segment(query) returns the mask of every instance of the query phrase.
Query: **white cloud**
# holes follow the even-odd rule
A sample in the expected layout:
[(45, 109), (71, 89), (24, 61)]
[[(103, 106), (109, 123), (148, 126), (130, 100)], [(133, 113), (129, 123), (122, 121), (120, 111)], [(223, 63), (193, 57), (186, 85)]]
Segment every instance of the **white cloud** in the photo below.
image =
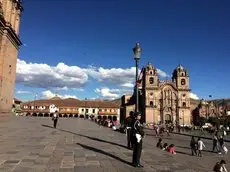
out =
[(102, 97), (112, 99), (119, 98), (120, 96), (120, 90), (118, 89), (111, 89), (104, 87), (103, 88), (99, 89), (101, 88), (98, 88), (94, 91), (97, 93), (101, 94)]
[(33, 92), (29, 91), (17, 90), (16, 93), (19, 94), (31, 94)]
[(199, 98), (196, 94), (192, 93), (190, 93), (190, 98), (198, 100)]
[(67, 98), (73, 98), (77, 99), (77, 97), (73, 95), (64, 95), (56, 94), (50, 91), (51, 90), (47, 90), (42, 92), (42, 97), (45, 98), (49, 99), (54, 97), (57, 96), (64, 99)]
[(65, 91), (69, 90), (69, 88), (65, 86), (63, 87), (57, 87), (56, 90), (65, 90)]
[[(80, 89), (76, 91), (81, 91), (91, 78), (99, 82), (112, 83), (118, 86), (132, 88), (135, 80), (135, 74), (136, 70), (135, 67), (127, 68), (112, 68), (108, 69), (101, 67), (98, 68), (93, 66), (88, 66), (87, 68), (83, 68), (76, 66), (69, 66), (61, 62), (54, 66), (49, 66), (48, 64), (36, 63), (27, 63), (26, 61), (18, 59), (17, 62), (17, 70), (16, 83), (23, 83), (25, 86), (43, 88), (56, 88), (57, 90)], [(167, 75), (163, 70), (158, 69), (159, 76), (166, 77)]]
[(160, 69), (157, 69), (157, 72), (159, 76), (165, 78), (165, 77), (169, 77), (169, 75), (165, 72)]
[(130, 83), (123, 83), (125, 84), (121, 84), (120, 86), (129, 88), (133, 88), (134, 86), (134, 84)]
[(35, 87), (46, 88), (51, 87), (55, 87), (64, 88), (62, 87), (78, 88), (83, 87), (86, 82), (88, 81), (88, 77), (82, 69), (76, 66), (68, 66), (63, 63), (59, 63), (58, 65), (53, 67), (46, 64), (28, 63), (27, 63), (23, 60), (18, 59), (17, 64), (17, 73), (16, 82), (19, 83), (24, 83), (25, 86)]

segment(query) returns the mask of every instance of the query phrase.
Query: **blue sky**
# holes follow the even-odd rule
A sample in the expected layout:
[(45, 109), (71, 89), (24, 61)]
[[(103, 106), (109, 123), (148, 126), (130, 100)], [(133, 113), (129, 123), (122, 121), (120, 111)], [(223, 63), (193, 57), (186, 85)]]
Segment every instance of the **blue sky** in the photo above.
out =
[(25, 100), (33, 99), (35, 92), (39, 97), (52, 96), (55, 92), (63, 96), (73, 95), (81, 99), (86, 98), (117, 98), (122, 94), (131, 92), (134, 78), (134, 63), (132, 49), (138, 40), (141, 44), (143, 51), (140, 62), (140, 67), (146, 65), (149, 61), (156, 67), (161, 70), (162, 79), (166, 74), (171, 75), (174, 68), (180, 63), (189, 70), (191, 91), (201, 98), (206, 98), (211, 94), (215, 98), (230, 97), (230, 57), (230, 1), (226, 0), (219, 1), (213, 0), (182, 0), (140, 1), (104, 0), (100, 1), (82, 0), (33, 0), (24, 2), (24, 10), (21, 21), (20, 30), (20, 38), (24, 44), (21, 48), (19, 55), (15, 93), (15, 97)]

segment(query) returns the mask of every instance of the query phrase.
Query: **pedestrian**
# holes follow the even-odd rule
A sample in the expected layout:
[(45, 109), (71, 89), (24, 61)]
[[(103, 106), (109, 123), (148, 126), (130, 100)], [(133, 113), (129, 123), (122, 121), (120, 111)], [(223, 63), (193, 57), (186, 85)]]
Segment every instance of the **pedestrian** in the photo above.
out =
[(213, 169), (213, 171), (218, 172), (227, 172), (227, 170), (225, 166), (226, 163), (225, 160), (221, 160), (221, 161), (216, 163)]
[(175, 146), (176, 145), (172, 144), (167, 148), (169, 149), (167, 149), (169, 153), (174, 154), (176, 154), (175, 147)]
[(214, 135), (213, 140), (213, 152), (214, 152), (216, 148), (217, 152), (219, 152), (218, 143), (218, 139), (216, 135)]
[(56, 110), (55, 112), (52, 119), (53, 121), (53, 127), (56, 128), (58, 120), (58, 114)]
[(140, 122), (141, 118), (141, 115), (138, 111), (135, 115), (136, 117), (135, 121), (132, 127), (135, 140), (134, 143), (133, 154), (132, 163), (134, 167), (143, 167), (140, 163), (140, 159), (142, 150), (142, 146), (144, 134), (143, 126)]
[(198, 146), (198, 156), (202, 157), (202, 151), (205, 146), (203, 142), (199, 136), (198, 138), (198, 144), (197, 142)]
[(132, 132), (131, 127), (132, 129), (133, 117), (134, 119), (133, 115), (134, 113), (132, 110), (129, 115), (129, 117), (127, 117), (125, 121), (126, 131), (127, 141), (127, 145), (128, 149), (132, 149), (133, 147), (133, 139)]
[(162, 138), (159, 138), (159, 139), (156, 146), (157, 147), (161, 149), (163, 148), (163, 143)]
[(196, 148), (197, 150), (197, 144), (193, 135), (190, 142), (190, 144), (192, 155), (193, 157), (195, 153), (196, 157), (197, 155)]

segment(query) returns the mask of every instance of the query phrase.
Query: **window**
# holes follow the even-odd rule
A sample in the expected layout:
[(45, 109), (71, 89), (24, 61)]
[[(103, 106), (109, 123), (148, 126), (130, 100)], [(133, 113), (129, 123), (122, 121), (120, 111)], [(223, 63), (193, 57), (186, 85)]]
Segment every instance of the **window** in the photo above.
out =
[(88, 109), (86, 109), (86, 113), (88, 113)]
[(82, 112), (84, 112), (84, 109), (82, 109)]
[(99, 109), (99, 112), (102, 112), (102, 109)]
[(153, 96), (153, 93), (151, 91), (150, 96)]
[(150, 71), (150, 75), (154, 74), (152, 73), (154, 72)]
[(95, 109), (94, 110), (93, 108), (92, 113), (95, 113)]
[(112, 112), (112, 109), (110, 109), (110, 112)]
[(185, 95), (187, 94), (183, 94), (183, 97), (187, 96)]
[(150, 101), (150, 106), (153, 106), (153, 101)]
[(185, 85), (186, 83), (185, 79), (181, 79), (181, 85)]
[(183, 103), (183, 107), (186, 107), (186, 103), (184, 101)]
[(155, 83), (154, 82), (154, 78), (152, 77), (150, 77), (149, 82), (151, 84)]

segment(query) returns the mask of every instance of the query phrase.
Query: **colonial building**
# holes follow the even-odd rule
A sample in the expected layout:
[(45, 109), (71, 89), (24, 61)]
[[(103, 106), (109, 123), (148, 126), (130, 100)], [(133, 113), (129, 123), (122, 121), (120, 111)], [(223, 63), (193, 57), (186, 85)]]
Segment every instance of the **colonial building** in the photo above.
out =
[(22, 6), (21, 0), (0, 0), (0, 112), (10, 112), (12, 108), (12, 104), (14, 91), (14, 86), (16, 74), (16, 68), (17, 58), (19, 47), (22, 44), (19, 38), (19, 28), (21, 13), (23, 9)]
[(208, 119), (210, 117), (219, 117), (217, 118), (225, 117), (229, 117), (230, 115), (230, 99), (226, 99), (208, 100), (203, 100), (203, 99), (199, 101), (196, 101), (196, 107), (195, 105), (192, 109), (192, 114), (194, 123), (199, 123), (200, 118), (204, 118)]
[(119, 105), (109, 101), (93, 101), (87, 100), (83, 101), (76, 99), (70, 98), (66, 99), (62, 99), (58, 97), (54, 97), (54, 98), (47, 100), (37, 100), (29, 102), (26, 102), (21, 105), (22, 113), (27, 116), (35, 116), (52, 117), (56, 110), (59, 114), (59, 117), (78, 117), (82, 118), (89, 117), (102, 118), (106, 119), (109, 118), (115, 120), (120, 120), (120, 112)]
[[(139, 111), (143, 114), (143, 118), (144, 122), (148, 123), (152, 122), (157, 123), (161, 122), (163, 123), (167, 123), (171, 122), (177, 125), (191, 125), (190, 97), (189, 75), (188, 72), (185, 68), (180, 65), (173, 71), (172, 76), (172, 81), (161, 81), (157, 72), (157, 70), (153, 65), (149, 63), (146, 67), (142, 69), (141, 87), (139, 90)], [(134, 111), (135, 105), (135, 94), (132, 95), (134, 96), (126, 95), (122, 97), (121, 114), (121, 120), (128, 116), (130, 111)]]

